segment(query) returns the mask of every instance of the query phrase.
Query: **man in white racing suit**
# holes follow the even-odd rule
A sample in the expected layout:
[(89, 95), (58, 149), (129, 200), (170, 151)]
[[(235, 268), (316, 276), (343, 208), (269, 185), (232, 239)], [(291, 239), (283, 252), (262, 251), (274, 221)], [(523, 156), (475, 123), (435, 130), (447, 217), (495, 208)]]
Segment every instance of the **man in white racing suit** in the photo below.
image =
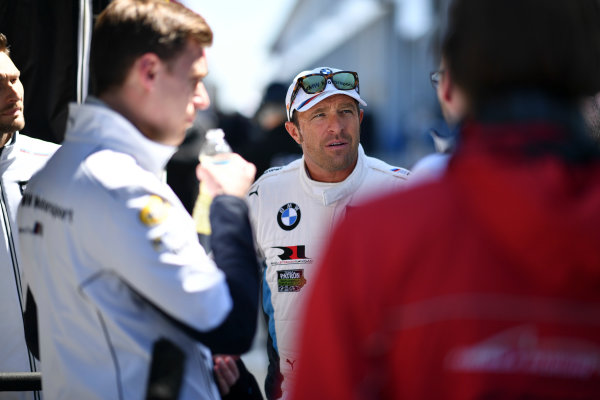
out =
[(263, 275), (262, 298), (268, 331), (269, 368), (265, 385), (265, 391), (269, 399), (285, 397), (293, 380), (293, 372), (298, 360), (295, 347), (301, 314), (301, 300), (306, 294), (316, 276), (315, 266), (321, 249), (336, 223), (364, 200), (404, 185), (409, 174), (406, 169), (391, 166), (380, 160), (366, 156), (359, 142), (363, 110), (358, 106), (367, 104), (360, 98), (357, 73), (330, 68), (318, 68), (299, 73), (288, 88), (286, 99), (288, 118), (285, 129), (302, 148), (303, 157), (283, 167), (269, 169), (251, 187), (247, 197), (257, 244), (266, 264)]
[[(18, 130), (23, 129), (25, 124), (23, 112), (23, 86), (19, 78), (20, 72), (11, 60), (6, 36), (0, 33), (0, 187), (1, 233), (4, 240), (0, 250), (0, 317), (2, 322), (0, 326), (0, 372), (6, 373), (15, 372), (33, 372), (37, 370), (36, 362), (28, 350), (25, 339), (23, 316), (25, 306), (18, 253), (18, 232), (16, 223), (17, 209), (24, 189), (31, 176), (41, 168), (58, 147), (58, 145), (21, 135)], [(33, 392), (0, 392), (0, 400), (16, 399), (32, 399), (38, 396)]]
[[(254, 167), (235, 154), (230, 156), (226, 166), (205, 166), (200, 173), (215, 197), (210, 216), (216, 238), (213, 263), (199, 243), (192, 218), (161, 176), (167, 162), (182, 141), (198, 110), (208, 107), (209, 99), (202, 80), (208, 72), (204, 48), (212, 42), (212, 32), (202, 17), (176, 3), (160, 1), (114, 0), (97, 18), (91, 52), (93, 96), (80, 106), (71, 105), (67, 132), (62, 146), (29, 184), (19, 208), (18, 220), (25, 276), (37, 305), (43, 390), (45, 399), (153, 399), (157, 392), (172, 399), (219, 399), (212, 373), (209, 331), (228, 323), (236, 302), (228, 272), (235, 271), (258, 285), (258, 270), (244, 197), (254, 177)], [(221, 351), (241, 354), (253, 339), (232, 333), (238, 343), (216, 346)]]

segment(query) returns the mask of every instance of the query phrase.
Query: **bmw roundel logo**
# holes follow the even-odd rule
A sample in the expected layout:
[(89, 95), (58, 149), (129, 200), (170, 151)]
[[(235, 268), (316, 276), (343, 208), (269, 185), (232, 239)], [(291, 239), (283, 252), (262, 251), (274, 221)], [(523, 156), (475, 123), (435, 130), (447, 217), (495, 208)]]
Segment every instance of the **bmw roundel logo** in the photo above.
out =
[(294, 203), (288, 203), (279, 209), (277, 217), (277, 221), (280, 227), (284, 230), (289, 231), (294, 229), (299, 224), (301, 217), (301, 213), (300, 209), (298, 205)]

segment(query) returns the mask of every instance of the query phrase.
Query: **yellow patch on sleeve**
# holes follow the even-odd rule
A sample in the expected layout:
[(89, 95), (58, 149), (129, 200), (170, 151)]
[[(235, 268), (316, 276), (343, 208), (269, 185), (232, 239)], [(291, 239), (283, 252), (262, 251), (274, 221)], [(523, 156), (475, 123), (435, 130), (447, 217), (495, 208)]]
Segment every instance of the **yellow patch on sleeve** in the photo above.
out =
[(143, 224), (147, 226), (151, 226), (156, 225), (164, 221), (167, 217), (171, 206), (168, 202), (164, 200), (160, 197), (155, 195), (151, 195), (148, 200), (147, 204), (141, 209), (139, 216), (140, 220)]

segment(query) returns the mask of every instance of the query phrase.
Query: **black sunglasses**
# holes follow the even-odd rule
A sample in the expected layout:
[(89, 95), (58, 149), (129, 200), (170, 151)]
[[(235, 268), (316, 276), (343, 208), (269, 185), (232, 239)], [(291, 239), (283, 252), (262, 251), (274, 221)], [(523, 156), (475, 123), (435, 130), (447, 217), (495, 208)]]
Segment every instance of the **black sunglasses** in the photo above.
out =
[(311, 74), (298, 78), (290, 99), (290, 110), (293, 110), (292, 106), (299, 90), (301, 88), (308, 94), (314, 94), (324, 91), (327, 85), (328, 80), (330, 79), (332, 84), (339, 90), (351, 90), (357, 88), (359, 92), (359, 81), (357, 72), (347, 71), (340, 71), (327, 74), (319, 73)]

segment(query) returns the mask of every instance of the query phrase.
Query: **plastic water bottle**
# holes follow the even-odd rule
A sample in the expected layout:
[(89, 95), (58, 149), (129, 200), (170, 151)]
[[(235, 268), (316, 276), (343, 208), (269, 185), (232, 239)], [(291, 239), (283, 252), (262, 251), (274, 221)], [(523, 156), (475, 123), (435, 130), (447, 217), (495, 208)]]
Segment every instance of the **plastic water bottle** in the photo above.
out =
[[(219, 154), (224, 154), (232, 152), (231, 148), (225, 139), (225, 132), (221, 129), (211, 129), (206, 132), (205, 141), (201, 148), (199, 156), (199, 160), (202, 164), (206, 165), (210, 163), (228, 162), (215, 160), (215, 156)], [(192, 214), (193, 218), (196, 223), (196, 229), (198, 233), (205, 235), (211, 235), (211, 229), (209, 215), (209, 211), (212, 199), (207, 193), (202, 181), (201, 183), (198, 196), (195, 203)]]

